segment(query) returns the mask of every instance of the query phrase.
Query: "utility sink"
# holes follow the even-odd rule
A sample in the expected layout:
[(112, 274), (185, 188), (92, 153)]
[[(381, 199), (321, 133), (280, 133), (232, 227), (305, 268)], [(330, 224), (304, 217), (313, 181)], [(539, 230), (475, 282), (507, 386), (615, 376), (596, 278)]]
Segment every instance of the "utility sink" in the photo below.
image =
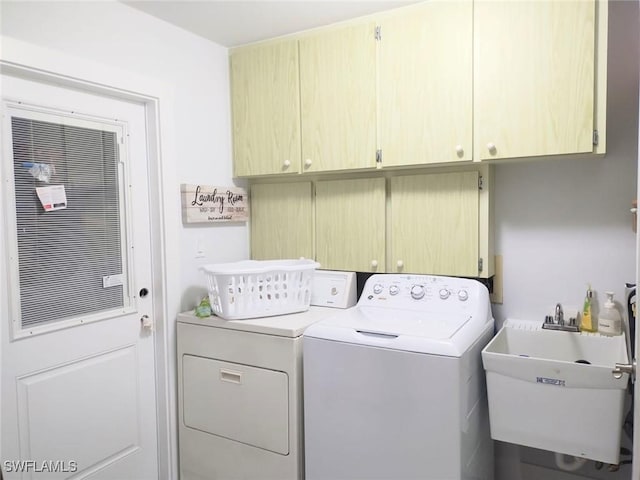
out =
[(482, 351), (483, 366), (486, 372), (491, 434), (494, 439), (614, 464), (618, 463), (625, 393), (629, 379), (627, 373), (616, 379), (612, 373), (616, 363), (629, 363), (625, 335), (610, 337), (592, 333), (580, 333), (541, 329), (542, 322), (521, 321), (510, 319)]

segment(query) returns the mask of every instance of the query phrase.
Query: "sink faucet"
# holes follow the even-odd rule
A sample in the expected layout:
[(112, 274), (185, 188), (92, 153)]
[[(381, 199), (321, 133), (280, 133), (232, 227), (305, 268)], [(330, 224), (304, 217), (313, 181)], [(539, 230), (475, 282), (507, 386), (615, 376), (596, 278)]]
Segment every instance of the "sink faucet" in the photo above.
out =
[(562, 307), (560, 303), (556, 303), (555, 309), (554, 322), (559, 325), (564, 325), (564, 315)]
[(554, 316), (547, 315), (544, 322), (542, 326), (543, 329), (556, 330), (572, 332), (579, 332), (580, 330), (579, 326), (577, 325), (576, 318), (571, 317), (568, 323), (565, 323), (563, 309), (561, 304), (557, 303), (555, 307)]

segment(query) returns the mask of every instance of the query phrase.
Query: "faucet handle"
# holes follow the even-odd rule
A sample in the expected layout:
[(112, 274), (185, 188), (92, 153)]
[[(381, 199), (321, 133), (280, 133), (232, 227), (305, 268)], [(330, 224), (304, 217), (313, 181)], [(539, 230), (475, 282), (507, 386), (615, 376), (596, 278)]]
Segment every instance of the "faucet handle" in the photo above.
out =
[(546, 315), (545, 318), (544, 323), (547, 324), (552, 324), (554, 323), (554, 319), (553, 316), (549, 315)]
[(562, 307), (560, 303), (557, 303), (555, 309), (555, 323), (559, 324), (560, 325), (564, 325), (564, 316)]

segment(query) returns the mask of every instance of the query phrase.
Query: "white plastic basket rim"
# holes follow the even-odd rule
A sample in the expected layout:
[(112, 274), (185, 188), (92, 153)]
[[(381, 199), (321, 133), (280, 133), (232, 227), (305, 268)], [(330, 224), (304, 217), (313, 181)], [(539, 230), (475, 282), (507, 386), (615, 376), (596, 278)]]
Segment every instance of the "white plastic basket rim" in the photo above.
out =
[(200, 269), (214, 275), (239, 275), (262, 274), (268, 273), (274, 271), (302, 271), (320, 268), (320, 264), (312, 260), (306, 259), (286, 259), (282, 260), (248, 260), (235, 262), (216, 264), (201, 265)]

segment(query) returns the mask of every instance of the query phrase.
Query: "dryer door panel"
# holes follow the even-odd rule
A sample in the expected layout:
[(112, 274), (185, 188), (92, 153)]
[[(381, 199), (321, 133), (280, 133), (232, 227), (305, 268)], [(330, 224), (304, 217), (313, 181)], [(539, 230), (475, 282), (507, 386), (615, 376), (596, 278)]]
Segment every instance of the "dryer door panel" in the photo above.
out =
[(284, 455), (289, 454), (288, 415), (288, 375), (283, 372), (249, 366), (189, 355), (183, 355), (183, 372), (184, 424), (188, 427)]

